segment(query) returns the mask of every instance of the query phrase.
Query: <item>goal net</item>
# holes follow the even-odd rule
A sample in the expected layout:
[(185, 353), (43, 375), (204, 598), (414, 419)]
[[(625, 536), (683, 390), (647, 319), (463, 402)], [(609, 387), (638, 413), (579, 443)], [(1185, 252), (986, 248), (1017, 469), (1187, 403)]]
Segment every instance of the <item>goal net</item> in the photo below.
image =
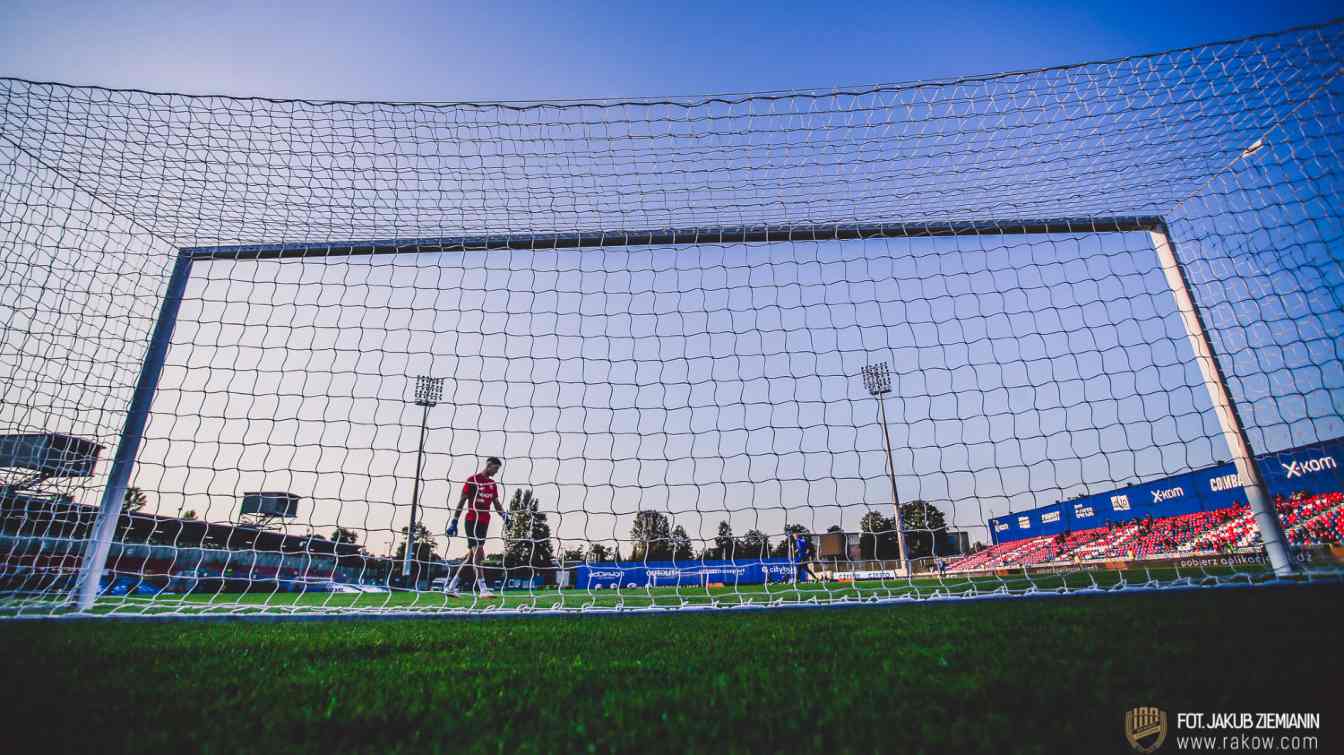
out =
[(1344, 25), (1334, 24), (1182, 50), (1063, 68), (905, 84), (711, 97), (509, 103), (315, 102), (149, 93), (0, 78), (0, 616), (281, 614), (651, 610), (919, 600), (1339, 580), (1344, 526), (1344, 79)]

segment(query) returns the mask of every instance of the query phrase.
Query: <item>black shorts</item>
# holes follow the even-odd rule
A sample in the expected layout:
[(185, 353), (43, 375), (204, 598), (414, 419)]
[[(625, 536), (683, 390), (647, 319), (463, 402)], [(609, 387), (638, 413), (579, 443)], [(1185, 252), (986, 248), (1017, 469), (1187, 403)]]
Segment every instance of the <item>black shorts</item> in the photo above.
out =
[(473, 548), (482, 547), (487, 536), (489, 521), (481, 519), (467, 519), (465, 522), (465, 535), (468, 547)]

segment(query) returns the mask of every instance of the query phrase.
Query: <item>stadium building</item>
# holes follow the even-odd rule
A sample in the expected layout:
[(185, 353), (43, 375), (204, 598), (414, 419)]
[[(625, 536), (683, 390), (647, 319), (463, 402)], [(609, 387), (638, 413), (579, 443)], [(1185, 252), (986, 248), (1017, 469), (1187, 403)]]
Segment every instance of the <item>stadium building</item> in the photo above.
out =
[[(111, 592), (263, 592), (374, 588), (387, 585), (401, 562), (365, 553), (358, 544), (334, 542), (319, 536), (288, 534), (255, 526), (208, 522), (135, 512), (122, 514), (103, 578), (103, 588)], [(7, 592), (34, 592), (58, 588), (76, 579), (98, 509), (73, 502), (68, 496), (8, 490), (0, 492), (0, 590)], [(435, 563), (430, 569), (437, 577), (448, 565)]]

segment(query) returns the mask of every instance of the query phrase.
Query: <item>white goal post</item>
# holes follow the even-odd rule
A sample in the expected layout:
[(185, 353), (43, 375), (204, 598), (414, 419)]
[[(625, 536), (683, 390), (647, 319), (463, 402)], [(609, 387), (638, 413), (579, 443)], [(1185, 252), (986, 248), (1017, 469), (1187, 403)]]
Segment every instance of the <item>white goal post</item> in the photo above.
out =
[(97, 596), (98, 576), (103, 572), (122, 502), (172, 336), (179, 307), (193, 264), (213, 260), (279, 259), (475, 250), (514, 249), (528, 250), (651, 245), (670, 246), (708, 239), (718, 243), (767, 243), (783, 241), (1000, 234), (1061, 234), (1147, 232), (1153, 241), (1156, 258), (1169, 283), (1226, 440), (1241, 474), (1275, 575), (1287, 576), (1294, 571), (1280, 524), (1252, 458), (1244, 429), (1229, 395), (1218, 360), (1207, 337), (1199, 312), (1163, 220), (1157, 217), (1101, 218), (1038, 220), (1002, 219), (933, 223), (904, 223), (771, 228), (678, 229), (621, 233), (505, 236), (475, 238), (332, 243), (310, 246), (292, 244), (183, 249), (178, 256), (126, 422), (96, 524), (80, 576), (79, 609), (90, 610)]

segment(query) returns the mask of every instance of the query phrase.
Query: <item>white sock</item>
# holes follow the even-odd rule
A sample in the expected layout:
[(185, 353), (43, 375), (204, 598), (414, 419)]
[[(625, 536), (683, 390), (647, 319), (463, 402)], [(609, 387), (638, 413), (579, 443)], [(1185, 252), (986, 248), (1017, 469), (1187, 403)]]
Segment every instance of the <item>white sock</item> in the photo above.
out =
[(478, 591), (483, 592), (487, 590), (486, 584), (483, 579), (478, 579), (476, 583)]
[(459, 578), (455, 575), (451, 580), (448, 587), (449, 591), (458, 589), (459, 582)]

